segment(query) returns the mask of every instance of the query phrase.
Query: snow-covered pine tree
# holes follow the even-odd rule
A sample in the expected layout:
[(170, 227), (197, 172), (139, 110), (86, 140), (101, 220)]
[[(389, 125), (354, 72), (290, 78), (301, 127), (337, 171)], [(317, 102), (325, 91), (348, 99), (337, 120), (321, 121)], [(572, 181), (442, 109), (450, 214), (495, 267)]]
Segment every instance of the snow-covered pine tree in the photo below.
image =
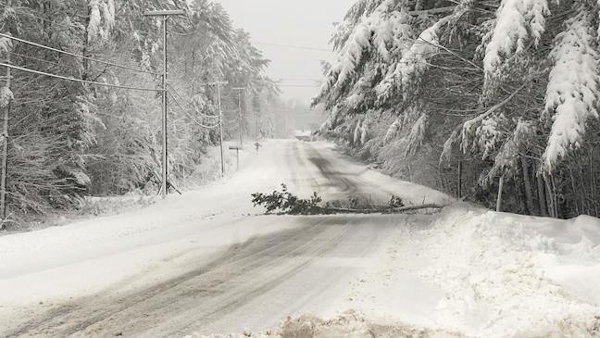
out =
[[(594, 133), (589, 131), (598, 129), (598, 69), (600, 4), (597, 0), (563, 1), (548, 0), (436, 1), (415, 2), (398, 0), (393, 2), (362, 0), (352, 7), (332, 40), (335, 49), (339, 54), (339, 62), (331, 67), (325, 77), (325, 84), (314, 102), (323, 104), (332, 114), (327, 126), (337, 132), (332, 134), (344, 139), (343, 132), (351, 133), (356, 129), (344, 127), (354, 119), (348, 117), (377, 111), (383, 113), (377, 116), (397, 115), (392, 119), (377, 117), (371, 123), (375, 130), (385, 130), (379, 135), (372, 135), (382, 146), (377, 150), (387, 158), (411, 153), (413, 142), (407, 142), (413, 126), (419, 119), (408, 119), (408, 124), (401, 123), (416, 107), (427, 115), (428, 137), (424, 141), (428, 149), (435, 149), (443, 167), (456, 168), (455, 162), (463, 163), (462, 172), (472, 175), (464, 180), (474, 183), (490, 183), (500, 176), (505, 177), (505, 189), (529, 191), (528, 204), (537, 198), (542, 204), (554, 198), (545, 198), (556, 193), (577, 195), (579, 189), (574, 189), (564, 171), (574, 164), (582, 172), (599, 173), (595, 166), (578, 162), (582, 153), (590, 153), (588, 162), (598, 158)], [(389, 21), (388, 26), (397, 28), (387, 41), (394, 41), (383, 53), (372, 27), (387, 27), (382, 21)], [(552, 184), (547, 184), (550, 179), (547, 175), (537, 181), (528, 174), (542, 171), (552, 174)], [(516, 194), (505, 194), (517, 198), (504, 206), (522, 210)], [(589, 180), (594, 186), (587, 195), (600, 190), (597, 181)], [(478, 190), (495, 188), (489, 184), (484, 184), (483, 188), (471, 187)], [(575, 162), (566, 163), (560, 159), (568, 156)], [(568, 213), (568, 202), (563, 202), (565, 210), (557, 214)], [(493, 200), (495, 193), (490, 191), (491, 198), (479, 197), (483, 200)], [(387, 166), (390, 170), (400, 170), (396, 164)], [(480, 175), (489, 179), (479, 181)], [(537, 185), (523, 187), (518, 184)], [(389, 162), (403, 163), (397, 159)]]
[[(12, 82), (15, 104), (12, 111), (18, 119), (11, 120), (9, 156), (9, 185), (11, 209), (17, 216), (31, 212), (44, 212), (51, 208), (69, 208), (77, 205), (79, 196), (91, 193), (105, 195), (145, 189), (153, 190), (156, 180), (153, 173), (159, 164), (157, 160), (160, 99), (154, 94), (102, 88), (15, 71)], [(3, 33), (10, 33), (17, 37), (74, 53), (111, 61), (130, 67), (157, 71), (160, 67), (161, 37), (160, 22), (143, 16), (143, 11), (159, 9), (189, 9), (186, 0), (131, 0), (125, 1), (103, 0), (85, 0), (35, 1), (14, 0), (0, 7), (0, 27)], [(181, 95), (178, 99), (185, 109), (177, 109), (173, 99), (171, 118), (171, 168), (176, 180), (191, 175), (205, 155), (205, 148), (212, 134), (197, 125), (188, 114), (198, 112), (191, 103), (193, 97), (184, 90), (189, 86), (194, 95), (199, 93), (198, 85), (185, 78), (191, 68), (194, 80), (204, 82), (202, 70), (218, 65), (210, 75), (226, 77), (231, 83), (249, 88), (249, 94), (273, 95), (276, 91), (274, 83), (263, 74), (268, 62), (252, 44), (247, 33), (235, 30), (223, 8), (215, 1), (197, 0), (188, 3), (198, 5), (188, 20), (173, 20), (170, 31), (174, 48), (170, 50), (170, 83)], [(19, 66), (80, 79), (139, 87), (151, 87), (159, 77), (111, 67), (16, 42), (11, 50), (11, 62)], [(11, 41), (0, 37), (0, 57), (4, 58)], [(210, 102), (211, 94), (199, 94), (204, 102)], [(225, 104), (232, 95), (229, 90), (224, 90)], [(9, 96), (6, 91), (1, 91), (3, 99)], [(206, 40), (205, 31), (211, 34)]]

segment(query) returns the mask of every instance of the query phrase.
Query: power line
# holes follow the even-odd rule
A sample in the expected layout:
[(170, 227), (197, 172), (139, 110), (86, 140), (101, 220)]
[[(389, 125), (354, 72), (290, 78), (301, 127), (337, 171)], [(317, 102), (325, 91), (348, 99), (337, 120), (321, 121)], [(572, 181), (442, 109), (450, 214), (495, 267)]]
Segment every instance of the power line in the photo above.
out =
[(29, 16), (35, 19), (38, 19), (43, 21), (48, 22), (55, 26), (62, 27), (68, 29), (72, 29), (72, 26), (71, 26), (67, 24), (60, 23), (56, 21), (49, 19), (42, 17), (44, 16), (33, 14), (35, 13), (30, 13), (26, 11), (22, 11), (18, 9), (14, 9), (19, 7), (13, 7), (15, 13)]
[(276, 82), (280, 82), (295, 81), (300, 81), (307, 82), (305, 81), (312, 82), (323, 82), (323, 79), (309, 78), (280, 78), (276, 79)]
[(63, 80), (76, 82), (93, 85), (108, 87), (123, 89), (132, 90), (151, 92), (162, 92), (162, 89), (157, 89), (134, 87), (124, 86), (105, 83), (91, 81), (78, 79), (72, 77), (68, 77), (49, 73), (39, 71), (12, 65), (0, 61), (0, 66), (2, 66), (21, 71), (41, 75), (61, 79)]
[(256, 42), (255, 40), (254, 44), (260, 45), (264, 45), (277, 47), (286, 48), (297, 49), (308, 50), (325, 52), (332, 53), (333, 51), (329, 49), (315, 47), (311, 47), (294, 45), (281, 44), (264, 42)]
[(58, 66), (60, 65), (58, 62), (52, 61), (47, 60), (39, 58), (32, 56), (25, 55), (13, 52), (9, 52), (10, 54), (23, 58), (36, 61), (50, 64)]
[(147, 71), (133, 68), (106, 61), (93, 58), (65, 51), (33, 42), (14, 37), (0, 32), (0, 37), (4, 37), (12, 40), (27, 44), (33, 46), (53, 51), (59, 53), (99, 63), (114, 67), (142, 73), (150, 74), (155, 75), (162, 75), (162, 74), (150, 71)]
[[(175, 93), (182, 101), (186, 101), (187, 105), (195, 109), (191, 103), (183, 98), (183, 96), (177, 92), (177, 91), (172, 85), (168, 84), (168, 85), (172, 90), (173, 91), (169, 92), (175, 101), (180, 107), (180, 108), (184, 109), (177, 99), (174, 95), (173, 93)], [(218, 119), (219, 117), (218, 116), (203, 114), (202, 112), (196, 111), (197, 114), (203, 117), (208, 118)]]
[(220, 123), (218, 123), (212, 126), (208, 126), (199, 121), (196, 117), (189, 113), (179, 102), (175, 97), (173, 93), (169, 91), (168, 93), (172, 95), (171, 96), (182, 111), (185, 114), (189, 117), (197, 124), (202, 127), (206, 129), (214, 129), (218, 127), (219, 127)]
[(319, 85), (285, 85), (277, 84), (278, 87), (287, 87), (304, 88), (320, 88), (323, 86)]

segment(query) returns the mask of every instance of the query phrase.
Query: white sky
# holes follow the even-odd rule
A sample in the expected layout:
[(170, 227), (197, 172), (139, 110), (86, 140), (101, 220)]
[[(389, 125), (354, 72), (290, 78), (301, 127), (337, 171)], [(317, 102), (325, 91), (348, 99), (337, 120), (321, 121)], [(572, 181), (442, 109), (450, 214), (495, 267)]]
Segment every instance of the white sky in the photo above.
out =
[(307, 88), (287, 87), (284, 85), (297, 85), (306, 86), (315, 85), (310, 79), (320, 80), (322, 76), (320, 60), (334, 61), (332, 52), (288, 48), (269, 45), (262, 43), (299, 46), (332, 50), (328, 43), (333, 29), (333, 23), (341, 21), (346, 12), (355, 0), (215, 0), (221, 3), (229, 14), (236, 28), (242, 28), (251, 34), (252, 42), (263, 51), (265, 57), (271, 60), (271, 64), (268, 75), (274, 79), (283, 79), (282, 88), (284, 98), (296, 98), (306, 103), (318, 93), (319, 88), (313, 87)]

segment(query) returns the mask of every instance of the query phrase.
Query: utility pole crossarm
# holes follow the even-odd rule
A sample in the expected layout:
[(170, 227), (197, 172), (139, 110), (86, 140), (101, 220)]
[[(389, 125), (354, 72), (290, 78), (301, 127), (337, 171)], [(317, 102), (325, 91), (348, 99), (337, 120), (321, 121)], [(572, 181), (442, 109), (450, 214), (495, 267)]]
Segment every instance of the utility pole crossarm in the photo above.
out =
[(144, 12), (144, 16), (163, 16), (180, 15), (184, 15), (187, 13), (183, 10), (155, 10), (153, 11), (148, 11)]
[(223, 85), (227, 85), (230, 83), (227, 81), (215, 81), (211, 82), (200, 83), (197, 85), (204, 86), (212, 86), (219, 85), (219, 86)]

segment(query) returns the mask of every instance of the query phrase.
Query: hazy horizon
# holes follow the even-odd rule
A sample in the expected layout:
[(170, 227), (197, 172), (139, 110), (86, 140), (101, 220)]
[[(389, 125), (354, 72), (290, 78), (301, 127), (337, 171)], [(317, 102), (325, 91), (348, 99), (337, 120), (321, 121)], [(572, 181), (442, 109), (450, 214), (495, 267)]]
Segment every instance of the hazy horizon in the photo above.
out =
[(278, 0), (218, 0), (229, 14), (236, 28), (241, 28), (250, 33), (253, 44), (263, 51), (265, 57), (271, 60), (267, 74), (275, 80), (282, 80), (281, 84), (282, 96), (286, 99), (296, 99), (306, 103), (317, 94), (322, 77), (321, 60), (334, 61), (334, 56), (328, 43), (333, 30), (333, 23), (341, 21), (345, 13), (355, 0), (329, 0), (325, 1), (307, 0), (300, 2), (290, 2)]

